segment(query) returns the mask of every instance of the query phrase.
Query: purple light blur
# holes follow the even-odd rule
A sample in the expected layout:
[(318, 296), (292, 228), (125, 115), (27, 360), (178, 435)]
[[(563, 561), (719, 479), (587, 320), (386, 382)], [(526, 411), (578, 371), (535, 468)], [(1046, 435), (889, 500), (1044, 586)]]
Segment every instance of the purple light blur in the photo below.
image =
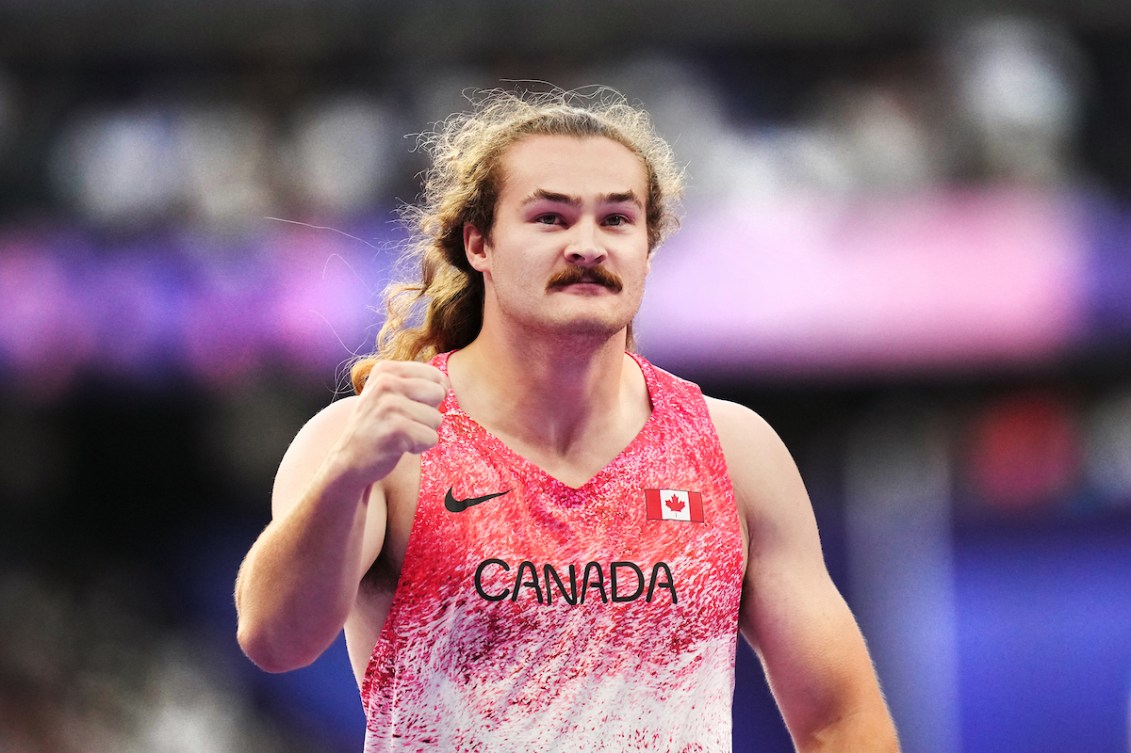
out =
[[(144, 247), (94, 249), (78, 237), (29, 235), (0, 239), (0, 300), (4, 300), (0, 326), (0, 368), (21, 388), (48, 395), (63, 391), (85, 375), (142, 382), (186, 373), (212, 385), (256, 377), (260, 369), (277, 367), (318, 376), (373, 344), (367, 332), (374, 291), (383, 288), (389, 256), (362, 242), (332, 232), (289, 226), (244, 248), (201, 254), (184, 240), (169, 236)], [(378, 248), (393, 236), (391, 228), (370, 242)]]
[[(772, 206), (700, 208), (656, 260), (638, 323), (644, 353), (673, 369), (717, 369), (765, 375), (805, 372), (857, 373), (1032, 360), (1056, 354), (1087, 333), (1088, 220), (1076, 203), (1047, 195), (1005, 192), (845, 202), (778, 203)], [(281, 223), (252, 241), (233, 246), (194, 237), (169, 236), (139, 245), (100, 248), (80, 235), (27, 233), (0, 238), (0, 366), (11, 384), (49, 394), (65, 389), (85, 374), (144, 382), (184, 373), (215, 386), (256, 377), (262, 369), (277, 367), (325, 379), (357, 352), (368, 352), (381, 317), (372, 311), (388, 278), (399, 229), (380, 217), (353, 238), (337, 232)]]

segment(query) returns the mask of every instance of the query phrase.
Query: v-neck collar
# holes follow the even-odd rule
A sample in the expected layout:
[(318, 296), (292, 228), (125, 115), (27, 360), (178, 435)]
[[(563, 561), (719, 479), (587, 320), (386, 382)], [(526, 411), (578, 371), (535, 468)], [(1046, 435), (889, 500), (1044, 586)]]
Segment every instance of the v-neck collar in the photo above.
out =
[[(625, 352), (641, 370), (651, 406), (651, 412), (646, 422), (626, 446), (580, 486), (574, 487), (562, 481), (534, 462), (524, 456), (466, 413), (460, 406), (453, 389), (449, 391), (441, 406), (441, 412), (446, 416), (457, 417), (474, 427), (484, 448), (503, 458), (511, 465), (520, 468), (526, 473), (536, 475), (551, 484), (572, 492), (579, 492), (600, 483), (636, 452), (637, 446), (646, 441), (654, 430), (662, 400), (653, 368), (649, 362), (635, 353)], [(448, 374), (448, 359), (455, 350), (436, 355), (432, 363), (446, 375)]]

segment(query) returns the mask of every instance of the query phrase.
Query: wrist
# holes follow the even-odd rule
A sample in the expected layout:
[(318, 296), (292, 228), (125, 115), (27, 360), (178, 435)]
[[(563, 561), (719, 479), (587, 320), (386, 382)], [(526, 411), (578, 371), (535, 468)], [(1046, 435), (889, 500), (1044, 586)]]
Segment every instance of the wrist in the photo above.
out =
[(346, 498), (360, 500), (368, 488), (379, 479), (376, 479), (354, 460), (349, 452), (336, 448), (329, 453), (318, 474), (325, 494), (334, 498)]

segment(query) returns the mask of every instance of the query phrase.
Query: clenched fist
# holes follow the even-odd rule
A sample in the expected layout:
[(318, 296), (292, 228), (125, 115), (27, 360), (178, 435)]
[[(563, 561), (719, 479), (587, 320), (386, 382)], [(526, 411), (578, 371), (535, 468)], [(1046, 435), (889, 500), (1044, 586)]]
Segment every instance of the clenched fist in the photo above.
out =
[(379, 361), (372, 369), (361, 393), (354, 401), (354, 409), (334, 449), (363, 483), (372, 483), (388, 476), (404, 454), (419, 454), (437, 444), (441, 415), (438, 408), (450, 388), (448, 378), (440, 370), (429, 364), (405, 361)]

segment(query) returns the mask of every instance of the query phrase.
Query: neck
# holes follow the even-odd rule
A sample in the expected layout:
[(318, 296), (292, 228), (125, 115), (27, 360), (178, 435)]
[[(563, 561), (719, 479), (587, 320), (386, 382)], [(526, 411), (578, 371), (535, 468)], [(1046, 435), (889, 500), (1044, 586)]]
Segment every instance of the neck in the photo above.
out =
[(448, 367), (462, 410), (493, 432), (528, 446), (536, 446), (564, 457), (590, 437), (623, 421), (627, 411), (638, 409), (641, 395), (647, 399), (641, 374), (625, 355), (625, 332), (607, 338), (561, 337), (556, 335), (551, 338), (509, 337), (497, 330), (484, 330), (476, 340), (454, 356)]

